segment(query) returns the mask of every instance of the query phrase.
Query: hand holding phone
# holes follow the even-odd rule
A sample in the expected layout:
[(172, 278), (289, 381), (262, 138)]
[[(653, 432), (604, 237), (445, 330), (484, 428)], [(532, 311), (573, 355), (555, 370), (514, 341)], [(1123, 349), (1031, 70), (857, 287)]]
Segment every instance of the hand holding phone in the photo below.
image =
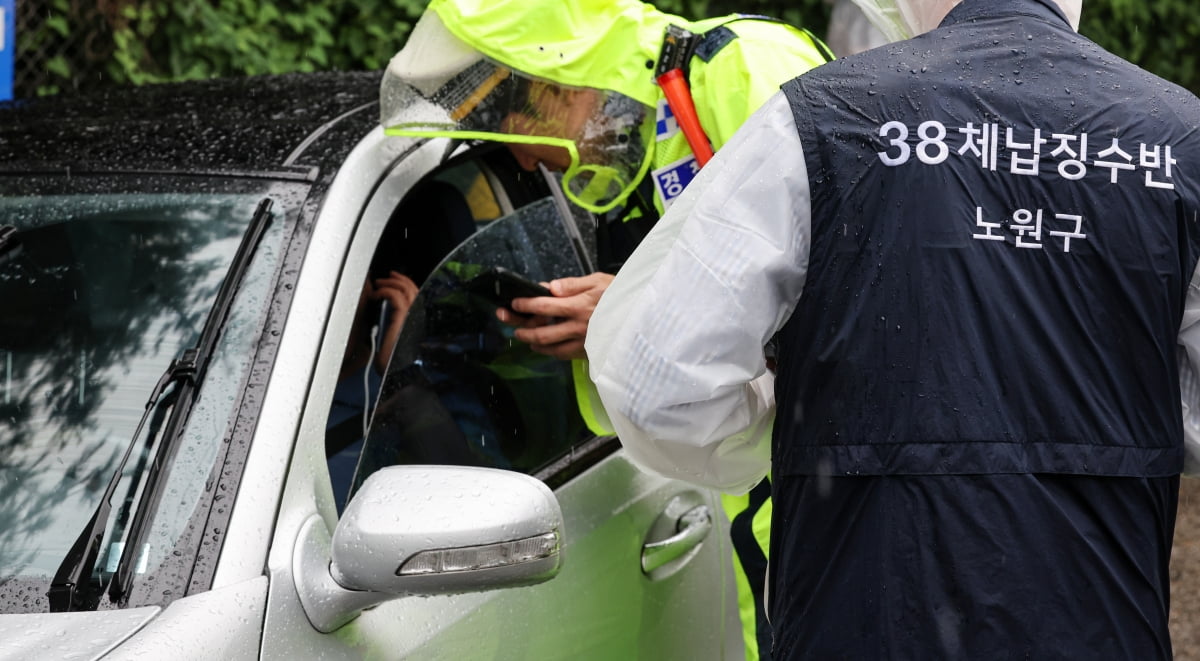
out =
[(498, 308), (495, 313), (502, 323), (515, 327), (514, 338), (529, 345), (533, 351), (561, 359), (587, 358), (584, 347), (589, 321), (599, 300), (614, 277), (610, 274), (599, 272), (584, 276), (559, 278), (553, 281), (553, 296), (521, 299), (520, 310)]
[(488, 300), (498, 307), (511, 308), (511, 303), (514, 298), (522, 298), (546, 296), (553, 296), (549, 289), (521, 275), (497, 265), (483, 272), (466, 283), (466, 290)]

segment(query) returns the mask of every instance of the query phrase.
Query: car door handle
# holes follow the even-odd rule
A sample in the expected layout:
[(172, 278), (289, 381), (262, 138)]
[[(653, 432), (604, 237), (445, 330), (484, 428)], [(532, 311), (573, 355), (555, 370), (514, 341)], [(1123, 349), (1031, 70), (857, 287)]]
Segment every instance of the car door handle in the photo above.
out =
[(691, 551), (707, 536), (713, 525), (712, 514), (706, 505), (699, 505), (687, 511), (678, 518), (676, 526), (678, 532), (665, 540), (644, 544), (642, 554), (642, 571), (648, 574)]

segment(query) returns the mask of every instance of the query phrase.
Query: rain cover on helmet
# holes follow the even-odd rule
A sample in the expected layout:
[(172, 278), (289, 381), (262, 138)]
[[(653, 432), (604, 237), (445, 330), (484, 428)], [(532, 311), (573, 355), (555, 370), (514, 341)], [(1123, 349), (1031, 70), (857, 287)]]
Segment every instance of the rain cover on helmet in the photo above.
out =
[(532, 76), (488, 58), (453, 35), (434, 12), (428, 12), (420, 19), (404, 49), (392, 59), (381, 83), (381, 121), (388, 135), (396, 135), (490, 140), (528, 146), (544, 164), (562, 171), (564, 191), (576, 204), (596, 212), (606, 211), (621, 203), (648, 169), (651, 155), (648, 150), (654, 130), (654, 110), (643, 103), (615, 91), (567, 85)]

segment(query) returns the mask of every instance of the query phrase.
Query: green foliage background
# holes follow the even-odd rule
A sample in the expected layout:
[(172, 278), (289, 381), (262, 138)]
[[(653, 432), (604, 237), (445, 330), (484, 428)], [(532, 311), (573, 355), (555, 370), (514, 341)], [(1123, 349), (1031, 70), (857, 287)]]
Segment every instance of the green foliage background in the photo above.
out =
[[(136, 84), (217, 76), (339, 69), (380, 69), (401, 45), (428, 0), (332, 0), (325, 2), (286, 0), (18, 0), (38, 4), (37, 21), (18, 35), (18, 54), (44, 53), (45, 80), (35, 92), (42, 94), (116, 84)], [(1085, 0), (1081, 32), (1110, 50), (1170, 80), (1200, 93), (1196, 43), (1200, 33), (1200, 11), (1195, 0)], [(775, 15), (824, 35), (830, 7), (822, 0), (660, 0), (655, 4), (667, 11), (697, 18), (739, 12)], [(57, 49), (56, 44), (83, 40), (85, 48)]]

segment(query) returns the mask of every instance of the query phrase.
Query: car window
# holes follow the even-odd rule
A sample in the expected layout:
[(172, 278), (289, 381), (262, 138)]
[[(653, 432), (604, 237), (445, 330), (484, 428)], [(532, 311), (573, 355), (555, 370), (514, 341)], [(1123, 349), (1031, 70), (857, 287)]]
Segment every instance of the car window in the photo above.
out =
[(469, 237), (434, 268), (422, 286), (393, 352), (357, 468), (355, 486), (373, 472), (387, 465), (431, 463), (490, 466), (532, 473), (569, 451), (572, 446), (589, 436), (575, 405), (570, 363), (538, 354), (513, 338), (513, 329), (495, 319), (496, 305), (471, 287), (472, 278), (497, 265), (537, 282), (584, 273), (565, 220), (553, 198), (547, 196), (497, 220)]
[[(267, 182), (222, 186), (200, 181), (114, 182), (76, 176), (74, 180), (39, 177), (37, 189), (10, 181), (0, 183), (0, 224), (14, 229), (15, 242), (0, 250), (0, 435), (0, 526), (6, 533), (0, 548), (0, 584), (34, 585), (26, 604), (34, 611), (45, 607), (44, 590), (96, 508), (145, 411), (157, 382), (179, 356), (196, 342), (217, 291), (259, 202), (273, 195)], [(255, 327), (264, 305), (255, 311), (233, 313), (219, 350), (208, 366), (208, 377), (174, 460), (184, 468), (168, 472), (169, 521), (159, 521), (162, 542), (141, 547), (142, 568), (169, 554), (203, 491), (250, 362)], [(123, 552), (123, 535), (134, 515), (169, 407), (170, 389), (162, 407), (154, 408), (113, 496), (108, 532), (91, 580), (106, 582)], [(277, 222), (262, 241), (263, 251), (255, 273), (273, 273), (284, 231)]]

